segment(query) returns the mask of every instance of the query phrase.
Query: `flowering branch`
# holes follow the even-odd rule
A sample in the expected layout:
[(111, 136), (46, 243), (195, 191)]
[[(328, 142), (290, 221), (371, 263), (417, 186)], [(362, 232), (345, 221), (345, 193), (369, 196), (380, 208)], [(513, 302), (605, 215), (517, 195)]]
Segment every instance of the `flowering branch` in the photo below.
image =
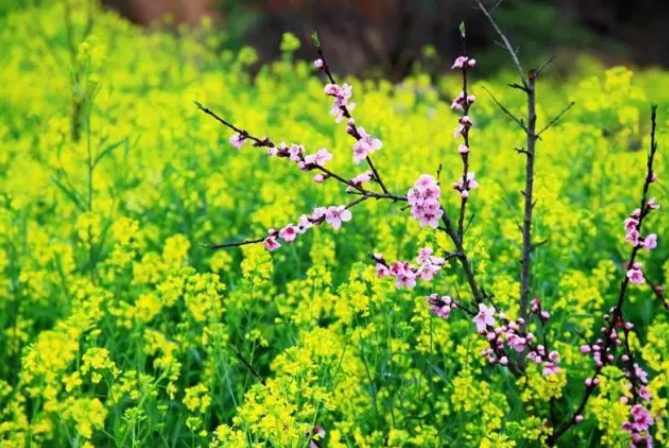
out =
[(315, 169), (324, 173), (324, 176), (313, 179), (318, 182), (322, 182), (328, 178), (331, 177), (346, 185), (363, 193), (367, 191), (361, 186), (361, 182), (355, 182), (352, 180), (348, 180), (324, 167), (321, 163), (331, 159), (331, 155), (327, 152), (320, 152), (320, 157), (317, 155), (311, 159), (303, 154), (304, 148), (297, 145), (291, 145), (291, 147), (287, 147), (283, 144), (277, 148), (273, 142), (268, 137), (260, 138), (254, 136), (245, 130), (239, 128), (225, 120), (207, 107), (196, 101), (195, 104), (201, 111), (215, 119), (225, 126), (233, 130), (237, 133), (230, 138), (230, 142), (239, 149), (242, 147), (246, 140), (251, 140), (256, 147), (265, 147), (269, 148), (268, 154), (272, 156), (285, 157), (289, 157), (293, 161), (301, 163), (300, 168), (306, 170), (310, 170)]
[(470, 190), (479, 186), (474, 178), (474, 173), (469, 172), (470, 137), (469, 131), (473, 125), (473, 123), (469, 116), (469, 109), (475, 100), (475, 96), (468, 93), (468, 71), (476, 65), (476, 60), (469, 58), (467, 54), (465, 26), (463, 22), (460, 26), (460, 31), (463, 49), (462, 56), (458, 57), (452, 67), (454, 69), (460, 69), (462, 74), (462, 90), (453, 102), (450, 108), (462, 111), (462, 115), (455, 133), (455, 137), (461, 136), (464, 141), (458, 148), (463, 164), (463, 173), (462, 177), (458, 182), (454, 184), (454, 189), (460, 193), (461, 201), (460, 212), (458, 222), (458, 236), (460, 240), (464, 240), (464, 224), (466, 212), (466, 206), (468, 199)]
[[(570, 419), (557, 428), (549, 440), (552, 445), (572, 427), (583, 419), (582, 413), (595, 390), (604, 367), (613, 363), (616, 348), (624, 344), (625, 353), (620, 357), (625, 375), (629, 381), (630, 391), (632, 395), (631, 422), (626, 422), (622, 428), (632, 436), (633, 447), (652, 446), (652, 437), (648, 428), (655, 423), (647, 409), (639, 402), (651, 400), (645, 385), (648, 381), (647, 374), (634, 360), (629, 344), (629, 334), (633, 327), (632, 323), (625, 320), (623, 307), (630, 282), (640, 284), (647, 282), (640, 263), (636, 260), (641, 249), (652, 250), (657, 246), (657, 237), (653, 234), (642, 237), (641, 232), (644, 219), (654, 210), (660, 209), (653, 199), (648, 197), (650, 185), (658, 179), (653, 169), (657, 149), (656, 132), (656, 124), (657, 106), (653, 104), (651, 114), (651, 141), (640, 207), (632, 212), (630, 216), (625, 220), (626, 240), (633, 245), (628, 262), (624, 265), (626, 273), (621, 283), (616, 305), (603, 317), (608, 324), (602, 327), (603, 338), (597, 339), (594, 344), (581, 346), (581, 353), (592, 354), (596, 367), (593, 375), (586, 380), (585, 394)], [(618, 329), (623, 332), (624, 343), (618, 335)]]
[(389, 192), (382, 180), (369, 154), (378, 150), (382, 145), (380, 140), (368, 135), (362, 127), (356, 127), (355, 122), (350, 112), (355, 107), (355, 103), (347, 103), (352, 93), (352, 87), (346, 83), (340, 87), (335, 81), (324, 54), (317, 31), (312, 34), (312, 42), (318, 55), (318, 59), (314, 62), (314, 66), (325, 73), (329, 81), (325, 88), (325, 93), (336, 98), (331, 111), (331, 115), (335, 116), (337, 123), (341, 122), (343, 118), (347, 118), (347, 132), (357, 140), (354, 146), (354, 159), (358, 164), (360, 160), (365, 159), (381, 188), (384, 193), (388, 194)]

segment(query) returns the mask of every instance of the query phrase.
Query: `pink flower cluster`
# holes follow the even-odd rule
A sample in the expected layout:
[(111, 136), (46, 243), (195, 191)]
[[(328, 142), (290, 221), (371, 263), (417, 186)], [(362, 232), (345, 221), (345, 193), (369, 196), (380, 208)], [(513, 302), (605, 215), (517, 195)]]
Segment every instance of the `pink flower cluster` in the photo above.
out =
[(357, 140), (353, 147), (354, 162), (357, 164), (364, 160), (371, 154), (382, 148), (383, 144), (380, 139), (366, 133), (365, 129), (362, 127), (355, 127), (355, 122), (352, 118), (347, 121), (347, 132), (355, 137)]
[[(642, 221), (651, 211), (659, 209), (660, 205), (652, 198), (646, 204), (644, 210), (639, 209), (635, 209), (624, 222), (624, 227), (626, 234), (626, 241), (630, 242), (636, 250), (642, 248), (649, 251), (657, 247), (657, 234), (651, 233), (644, 237), (640, 235), (640, 226)], [(642, 262), (635, 262), (625, 268), (627, 269), (626, 275), (631, 283), (643, 284), (646, 281), (642, 269)], [(654, 173), (649, 181), (654, 182), (657, 178)]]
[(650, 433), (650, 426), (654, 425), (654, 420), (649, 411), (642, 404), (636, 404), (631, 407), (630, 413), (631, 421), (628, 421), (623, 424), (623, 430), (630, 434), (632, 441), (630, 448), (639, 447), (653, 448), (653, 439)]
[(344, 206), (331, 206), (329, 207), (316, 207), (310, 215), (304, 215), (300, 216), (297, 225), (290, 223), (278, 231), (274, 229), (269, 229), (268, 234), (263, 241), (264, 246), (268, 251), (273, 251), (281, 247), (280, 239), (287, 243), (292, 243), (296, 239), (298, 235), (304, 234), (309, 229), (315, 225), (319, 225), (326, 221), (333, 229), (339, 229), (343, 222), (351, 221), (352, 215), (349, 209)]
[(248, 136), (243, 132), (239, 132), (241, 133), (236, 133), (232, 135), (229, 139), (229, 141), (235, 148), (239, 150), (246, 142), (248, 138)]
[[(515, 321), (507, 319), (502, 312), (497, 313), (494, 307), (489, 307), (480, 302), (478, 312), (472, 319), (476, 326), (478, 334), (485, 335), (491, 347), (482, 351), (482, 356), (487, 356), (491, 364), (498, 363), (505, 366), (509, 364), (511, 358), (510, 354), (514, 352), (543, 367), (542, 372), (543, 376), (556, 374), (560, 369), (558, 365), (560, 358), (557, 351), (550, 351), (543, 344), (535, 345), (535, 337), (533, 333), (526, 332), (523, 328), (525, 322), (521, 317)], [(543, 322), (551, 316), (546, 312), (541, 310), (539, 299), (534, 299), (532, 313), (537, 315)], [(497, 325), (496, 315), (500, 319), (501, 325)], [(514, 351), (509, 351), (508, 347)]]
[(350, 111), (355, 108), (355, 103), (348, 103), (352, 95), (352, 86), (346, 83), (341, 86), (334, 84), (327, 84), (324, 90), (325, 94), (334, 98), (332, 107), (330, 113), (335, 119), (338, 124), (343, 120), (346, 110)]
[(440, 297), (438, 293), (433, 293), (425, 299), (430, 306), (430, 310), (437, 316), (442, 318), (447, 319), (453, 309), (457, 308), (457, 305), (450, 296), (442, 296)]
[[(636, 247), (641, 247), (649, 251), (653, 249), (657, 246), (657, 234), (652, 233), (644, 237), (640, 236), (639, 227), (642, 213), (640, 209), (635, 209), (624, 222), (624, 226), (626, 233), (626, 240)], [(651, 210), (655, 210), (660, 208), (659, 204), (656, 203), (654, 199), (650, 199), (647, 204), (644, 212), (644, 216), (648, 214)]]
[(431, 175), (423, 174), (418, 179), (413, 186), (408, 192), (407, 198), (410, 206), (412, 216), (419, 221), (421, 227), (429, 226), (437, 229), (439, 218), (440, 220), (444, 213), (439, 202), (441, 195), (441, 190), (436, 180)]
[(333, 156), (326, 148), (322, 148), (313, 154), (305, 155), (305, 149), (303, 146), (295, 144), (288, 145), (284, 143), (282, 143), (277, 146), (270, 146), (267, 151), (270, 156), (282, 158), (289, 158), (292, 162), (296, 163), (301, 170), (312, 170), (319, 166), (323, 167), (328, 161), (332, 160)]
[(379, 278), (388, 277), (394, 277), (396, 280), (396, 287), (399, 289), (403, 287), (411, 289), (415, 287), (417, 279), (428, 281), (432, 280), (445, 264), (445, 258), (435, 256), (431, 247), (425, 247), (420, 250), (416, 259), (417, 267), (408, 262), (400, 261), (396, 261), (391, 264), (387, 263), (381, 254), (375, 254), (371, 257), (376, 263), (376, 271)]

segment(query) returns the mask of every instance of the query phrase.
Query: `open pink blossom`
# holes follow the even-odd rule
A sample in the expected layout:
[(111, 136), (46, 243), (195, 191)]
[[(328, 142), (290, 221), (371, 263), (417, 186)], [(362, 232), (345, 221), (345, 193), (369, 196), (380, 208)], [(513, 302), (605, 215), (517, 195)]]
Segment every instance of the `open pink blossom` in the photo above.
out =
[(357, 132), (360, 137), (353, 146), (354, 161), (357, 165), (370, 154), (373, 153), (382, 148), (383, 145), (381, 140), (366, 133), (363, 127), (357, 128)]
[(625, 219), (624, 223), (624, 227), (626, 232), (629, 232), (637, 230), (637, 227), (639, 223), (638, 219), (636, 219), (632, 217)]
[(657, 247), (657, 235), (653, 233), (648, 235), (643, 239), (643, 245), (644, 249), (649, 250), (649, 251)]
[(281, 247), (281, 245), (277, 240), (275, 236), (268, 236), (263, 240), (263, 244), (266, 249), (270, 251), (273, 251)]
[(283, 239), (284, 241), (289, 242), (293, 242), (297, 236), (299, 232), (297, 227), (296, 227), (292, 224), (288, 224), (286, 227), (282, 228), (279, 232), (279, 237)]
[(351, 220), (352, 216), (351, 211), (344, 206), (332, 206), (328, 208), (325, 217), (326, 221), (335, 229), (340, 229), (342, 222), (347, 222)]
[(374, 179), (374, 175), (372, 171), (367, 171), (365, 172), (360, 174), (351, 179), (350, 182), (354, 185), (360, 186), (365, 183), (369, 182)]
[(476, 60), (472, 59), (467, 56), (460, 56), (455, 59), (455, 60), (451, 68), (454, 69), (459, 68), (461, 69), (474, 67), (476, 64)]
[(316, 154), (308, 155), (304, 158), (304, 162), (309, 165), (313, 165), (324, 166), (325, 163), (333, 158), (333, 156), (326, 148), (321, 148)]
[(641, 269), (641, 263), (634, 263), (634, 266), (627, 271), (627, 277), (631, 283), (641, 284), (645, 283), (645, 279), (643, 273)]
[(289, 153), (290, 160), (297, 163), (302, 161), (304, 152), (304, 147), (300, 146), (302, 145), (291, 144), (287, 149), (288, 155)]
[(486, 331), (487, 326), (494, 326), (496, 322), (494, 317), (495, 313), (495, 309), (492, 307), (487, 307), (485, 304), (481, 303), (478, 305), (479, 311), (477, 315), (473, 319), (473, 321), (476, 325), (478, 333), (482, 333)]
[(241, 133), (236, 133), (230, 137), (229, 141), (235, 148), (240, 149), (244, 145), (247, 140), (247, 136)]
[(298, 221), (297, 227), (298, 233), (303, 234), (310, 228), (314, 226), (313, 225), (308, 216), (304, 215), (301, 215)]

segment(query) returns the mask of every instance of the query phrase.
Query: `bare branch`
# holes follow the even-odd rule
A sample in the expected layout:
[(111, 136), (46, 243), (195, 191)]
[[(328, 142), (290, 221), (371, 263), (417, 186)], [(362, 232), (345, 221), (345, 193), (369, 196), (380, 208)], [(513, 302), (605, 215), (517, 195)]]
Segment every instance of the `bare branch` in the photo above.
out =
[(556, 59), (556, 55), (551, 55), (544, 63), (537, 68), (535, 70), (535, 77), (538, 77), (542, 71)]
[(475, 0), (479, 8), (482, 12), (488, 19), (494, 29), (504, 44), (504, 46), (511, 57), (519, 73), (523, 85), (527, 86), (528, 80), (524, 70), (521, 64), (516, 51), (514, 50), (505, 34), (501, 30), (496, 22), (491, 15), (491, 14), (485, 7), (480, 0)]
[(494, 96), (490, 90), (483, 86), (483, 89), (493, 100), (504, 113), (515, 122), (527, 133), (529, 132), (522, 120), (518, 118), (512, 113)]
[(539, 136), (542, 134), (552, 126), (567, 112), (575, 105), (575, 101), (572, 101), (556, 116), (536, 134)]

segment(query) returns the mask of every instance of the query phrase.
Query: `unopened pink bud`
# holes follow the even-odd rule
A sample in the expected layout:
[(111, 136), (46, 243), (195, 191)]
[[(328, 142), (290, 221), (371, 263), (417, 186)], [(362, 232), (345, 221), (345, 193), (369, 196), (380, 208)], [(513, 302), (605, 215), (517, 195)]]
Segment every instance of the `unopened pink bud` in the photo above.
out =
[(583, 354), (587, 354), (591, 352), (591, 347), (587, 345), (582, 345), (580, 348), (580, 352)]
[(584, 418), (583, 415), (579, 414), (574, 417), (575, 422), (578, 423), (582, 422)]
[(320, 69), (324, 67), (324, 63), (323, 59), (319, 58), (315, 60), (314, 63), (315, 68)]

